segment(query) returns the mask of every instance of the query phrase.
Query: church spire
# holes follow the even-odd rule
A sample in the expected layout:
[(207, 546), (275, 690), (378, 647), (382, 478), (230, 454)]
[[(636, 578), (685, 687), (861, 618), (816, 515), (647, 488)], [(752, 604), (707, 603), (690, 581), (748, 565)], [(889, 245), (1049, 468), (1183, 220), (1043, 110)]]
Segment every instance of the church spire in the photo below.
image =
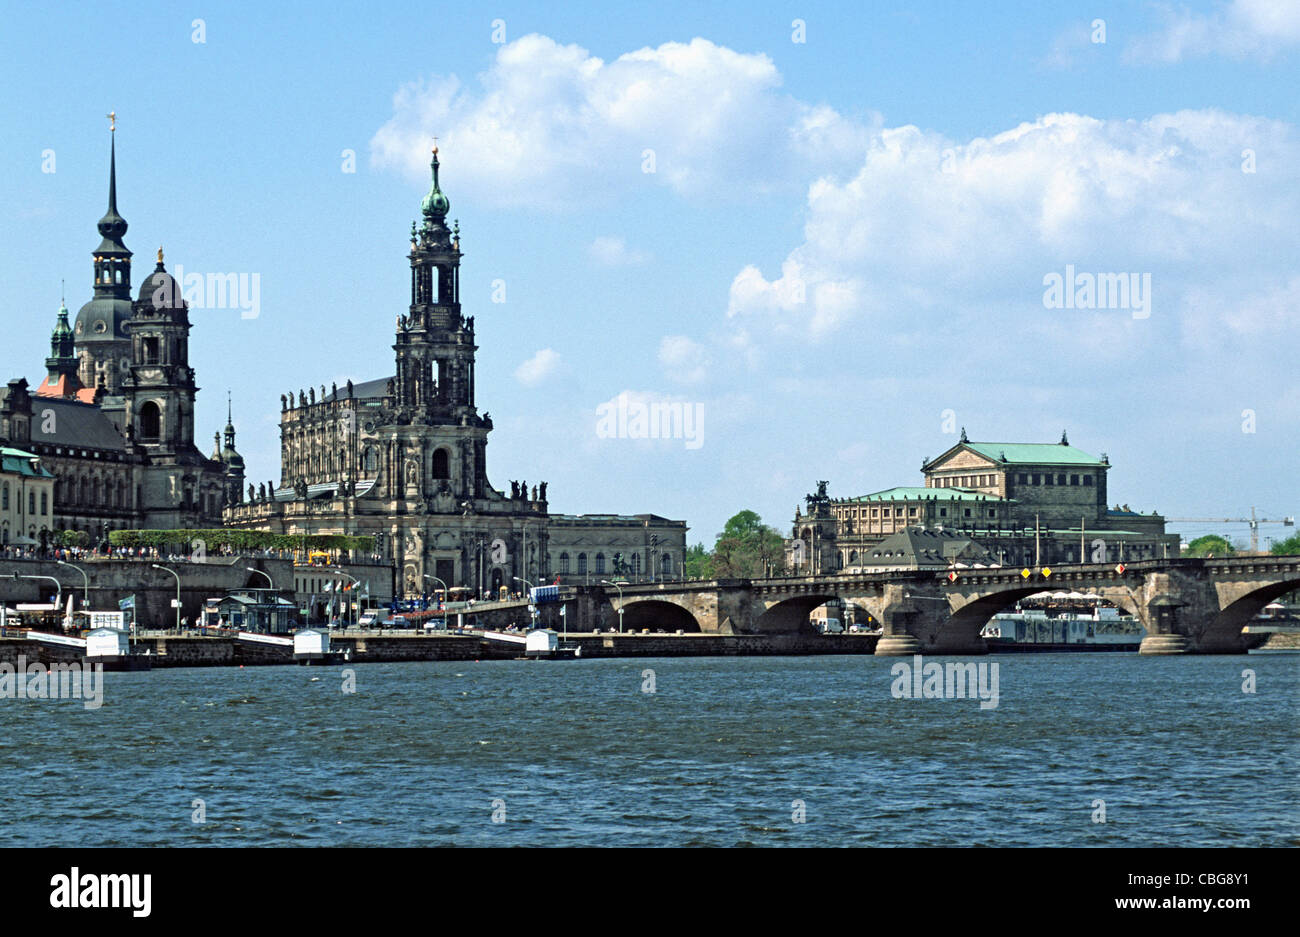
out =
[(116, 198), (115, 135), (115, 112), (109, 114), (111, 122), (110, 169), (108, 209), (96, 226), (103, 239), (94, 253), (95, 267), (95, 291), (97, 295), (130, 299), (130, 253), (122, 239), (128, 229), (128, 224), (118, 211)]

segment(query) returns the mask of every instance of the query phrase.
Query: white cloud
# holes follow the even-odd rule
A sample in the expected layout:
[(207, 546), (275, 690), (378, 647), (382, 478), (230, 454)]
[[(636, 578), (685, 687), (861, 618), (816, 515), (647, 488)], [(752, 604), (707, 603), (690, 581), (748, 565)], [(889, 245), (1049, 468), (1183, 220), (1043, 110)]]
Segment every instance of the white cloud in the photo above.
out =
[(708, 374), (709, 362), (708, 354), (703, 346), (686, 336), (680, 335), (671, 335), (663, 338), (659, 344), (658, 359), (667, 376), (678, 383), (693, 384), (702, 382)]
[(524, 362), (515, 370), (514, 375), (519, 382), (528, 386), (535, 386), (554, 374), (560, 365), (560, 355), (551, 348), (544, 348), (535, 353), (531, 358)]
[[(393, 115), (375, 134), (370, 143), (373, 165), (397, 169), (423, 184), (428, 178), (429, 147), (436, 134), (453, 196), (462, 192), (480, 202), (557, 206), (606, 194), (618, 187), (660, 185), (693, 196), (725, 194), (748, 197), (790, 184), (816, 167), (834, 167), (859, 158), (868, 137), (867, 128), (829, 108), (803, 105), (780, 90), (781, 76), (767, 55), (740, 53), (700, 38), (629, 52), (608, 63), (581, 48), (534, 34), (500, 47), (490, 68), (469, 87), (455, 76), (438, 76), (408, 84), (394, 94)], [(654, 173), (645, 172), (647, 150), (653, 150)]]
[(606, 266), (616, 266), (635, 265), (644, 263), (649, 259), (649, 255), (642, 251), (628, 248), (623, 238), (611, 236), (602, 236), (594, 239), (588, 250), (591, 257), (597, 262)]
[[(1080, 270), (1152, 273), (1156, 285), (1155, 315), (1224, 315), (1223, 309), (1180, 305), (1189, 288), (1233, 276), (1257, 285), (1289, 281), (1300, 244), (1295, 218), (1300, 209), (1300, 149), (1293, 128), (1281, 122), (1208, 110), (1157, 115), (1145, 120), (1101, 120), (1074, 114), (1052, 114), (996, 135), (961, 143), (909, 126), (878, 132), (858, 172), (848, 179), (820, 178), (808, 188), (804, 241), (789, 252), (777, 277), (768, 280), (756, 266), (746, 266), (733, 279), (727, 311), (732, 341), (755, 341), (768, 334), (783, 344), (796, 335), (827, 336), (851, 322), (867, 320), (896, 334), (973, 317), (997, 316), (997, 327), (1060, 328), (1042, 307), (1042, 276), (1072, 263)], [(1098, 342), (1119, 346), (1128, 339), (1123, 329), (1107, 329)], [(1257, 152), (1258, 172), (1242, 172), (1242, 150)]]
[(1182, 9), (1165, 11), (1166, 23), (1161, 32), (1139, 39), (1128, 49), (1127, 56), (1130, 60), (1175, 63), (1185, 59), (1218, 54), (1238, 59), (1254, 57), (1266, 60), (1286, 49), (1300, 44), (1300, 3), (1295, 0), (1234, 0), (1226, 4), (1220, 4), (1212, 14), (1201, 14)]

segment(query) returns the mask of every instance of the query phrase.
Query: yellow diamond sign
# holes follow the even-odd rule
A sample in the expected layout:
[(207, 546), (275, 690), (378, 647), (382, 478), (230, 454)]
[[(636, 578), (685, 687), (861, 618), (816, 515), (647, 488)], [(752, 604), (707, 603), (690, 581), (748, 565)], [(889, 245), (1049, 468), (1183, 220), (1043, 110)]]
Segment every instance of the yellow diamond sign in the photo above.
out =
[(1042, 574), (1045, 578), (1051, 576), (1052, 572), (1050, 568), (1046, 567), (1042, 570)]
[(1031, 576), (1031, 572), (1028, 568), (1024, 568), (1021, 573), (1022, 577), (1027, 579)]

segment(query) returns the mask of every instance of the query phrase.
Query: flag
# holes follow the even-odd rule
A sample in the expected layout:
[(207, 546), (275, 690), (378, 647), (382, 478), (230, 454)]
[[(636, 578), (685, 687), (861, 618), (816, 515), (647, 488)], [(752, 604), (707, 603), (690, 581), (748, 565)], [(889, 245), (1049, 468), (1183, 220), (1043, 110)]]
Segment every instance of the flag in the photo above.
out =
[(119, 609), (121, 610), (134, 609), (135, 601), (135, 595), (133, 594), (126, 598), (119, 600)]

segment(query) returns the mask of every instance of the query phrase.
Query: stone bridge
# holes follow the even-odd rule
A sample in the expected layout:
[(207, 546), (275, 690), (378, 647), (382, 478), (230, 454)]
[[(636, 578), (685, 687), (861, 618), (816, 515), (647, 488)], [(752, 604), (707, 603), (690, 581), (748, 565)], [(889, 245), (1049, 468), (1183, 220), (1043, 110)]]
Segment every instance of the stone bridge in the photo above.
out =
[(745, 580), (731, 579), (629, 584), (619, 591), (610, 587), (579, 587), (569, 628), (616, 627), (621, 602), (625, 630), (657, 629), (727, 634), (759, 634), (810, 631), (809, 613), (835, 598), (865, 609), (884, 629), (876, 654), (977, 654), (987, 650), (979, 632), (992, 616), (1022, 598), (1046, 589), (1094, 592), (1140, 620), (1147, 632), (1140, 651), (1150, 654), (1244, 652), (1243, 627), (1272, 600), (1300, 588), (1300, 556), (1247, 556), (1210, 559), (1182, 558), (1115, 564), (1074, 564), (1024, 571), (1017, 568), (957, 569), (951, 581), (948, 572), (914, 571)]

